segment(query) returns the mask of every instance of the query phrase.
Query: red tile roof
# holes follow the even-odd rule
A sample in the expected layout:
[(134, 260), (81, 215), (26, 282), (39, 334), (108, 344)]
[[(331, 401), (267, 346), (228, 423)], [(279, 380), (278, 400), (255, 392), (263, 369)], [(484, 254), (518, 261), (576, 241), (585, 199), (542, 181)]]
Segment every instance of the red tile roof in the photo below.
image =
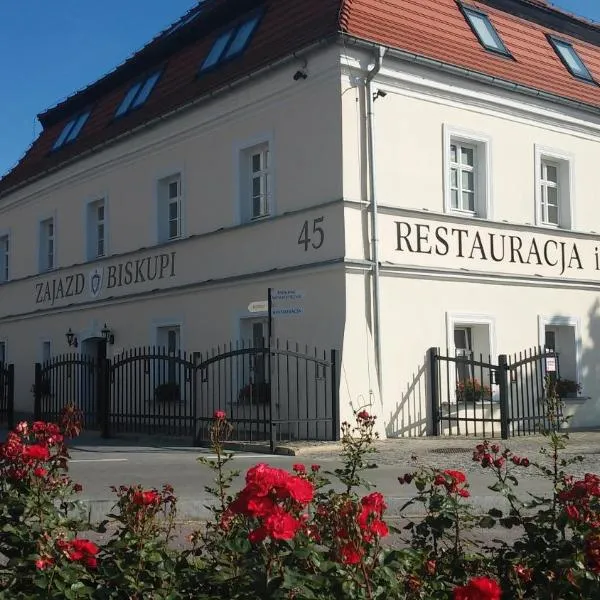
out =
[[(454, 0), (205, 0), (201, 16), (169, 35), (169, 27), (124, 63), (98, 81), (40, 115), (44, 130), (15, 168), (0, 180), (0, 196), (21, 185), (143, 125), (318, 41), (332, 39), (341, 32), (348, 36), (383, 45), (542, 91), (600, 109), (600, 87), (577, 80), (566, 70), (545, 36), (551, 33), (571, 42), (596, 80), (600, 82), (600, 27), (585, 21), (574, 18), (540, 0), (467, 0), (464, 4), (480, 9), (487, 14), (514, 58), (508, 58), (486, 51), (477, 40)], [(259, 7), (264, 6), (264, 16), (249, 46), (243, 55), (209, 73), (197, 76), (199, 67), (219, 32)], [(158, 65), (164, 65), (164, 72), (146, 104), (121, 118), (114, 119), (115, 111), (132, 83)], [(78, 112), (88, 107), (92, 108), (91, 116), (77, 140), (54, 152), (50, 149), (66, 123)]]

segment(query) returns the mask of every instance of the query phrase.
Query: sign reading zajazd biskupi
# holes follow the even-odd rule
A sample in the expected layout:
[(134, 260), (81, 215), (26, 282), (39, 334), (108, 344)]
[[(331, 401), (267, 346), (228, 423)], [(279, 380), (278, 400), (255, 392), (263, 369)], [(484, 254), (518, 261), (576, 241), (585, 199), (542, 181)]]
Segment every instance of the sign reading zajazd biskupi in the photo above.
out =
[(562, 277), (572, 279), (598, 279), (600, 275), (600, 238), (568, 236), (560, 229), (548, 232), (518, 231), (491, 226), (483, 223), (473, 226), (423, 219), (397, 218), (393, 220), (394, 252), (388, 245), (385, 258), (391, 262), (436, 268), (445, 268), (533, 276)]
[(106, 266), (98, 266), (88, 272), (78, 272), (46, 279), (35, 284), (35, 303), (52, 306), (61, 299), (89, 297), (93, 299), (100, 297), (104, 291), (139, 285), (147, 282), (173, 278), (176, 274), (176, 252), (170, 252), (133, 259)]

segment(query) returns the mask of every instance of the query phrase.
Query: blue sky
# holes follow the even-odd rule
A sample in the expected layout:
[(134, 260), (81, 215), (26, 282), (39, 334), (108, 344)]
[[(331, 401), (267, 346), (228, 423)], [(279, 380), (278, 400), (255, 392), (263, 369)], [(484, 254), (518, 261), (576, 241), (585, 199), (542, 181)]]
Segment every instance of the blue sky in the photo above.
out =
[[(160, 31), (196, 4), (196, 0), (104, 0), (97, 2), (86, 0), (0, 0), (0, 67), (3, 77), (2, 93), (0, 93), (0, 176), (15, 164), (41, 130), (35, 115), (111, 70)], [(556, 0), (556, 4), (564, 9), (600, 22), (600, 2), (596, 0)]]

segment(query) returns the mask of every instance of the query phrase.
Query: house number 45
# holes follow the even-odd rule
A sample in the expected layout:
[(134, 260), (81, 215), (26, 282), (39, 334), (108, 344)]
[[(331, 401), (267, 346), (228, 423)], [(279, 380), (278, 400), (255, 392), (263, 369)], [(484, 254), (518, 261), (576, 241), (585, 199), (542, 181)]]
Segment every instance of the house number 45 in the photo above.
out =
[(324, 222), (324, 217), (322, 216), (312, 220), (312, 232), (311, 230), (309, 220), (305, 221), (300, 232), (298, 240), (298, 245), (303, 246), (305, 251), (308, 251), (310, 245), (314, 250), (321, 248), (324, 242), (325, 236), (323, 228), (319, 225)]

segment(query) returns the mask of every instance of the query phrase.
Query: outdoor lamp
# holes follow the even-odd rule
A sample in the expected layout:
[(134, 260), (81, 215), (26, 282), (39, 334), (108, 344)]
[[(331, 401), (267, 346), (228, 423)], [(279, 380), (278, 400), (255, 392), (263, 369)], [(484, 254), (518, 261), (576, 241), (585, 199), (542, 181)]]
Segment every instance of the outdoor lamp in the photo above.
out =
[(106, 323), (105, 323), (103, 328), (101, 331), (101, 333), (104, 339), (108, 344), (113, 345), (114, 343), (114, 335), (112, 331), (108, 327)]
[(77, 348), (78, 346), (78, 342), (77, 338), (74, 333), (73, 333), (71, 328), (70, 327), (65, 335), (66, 335), (67, 342), (69, 347), (72, 347)]

